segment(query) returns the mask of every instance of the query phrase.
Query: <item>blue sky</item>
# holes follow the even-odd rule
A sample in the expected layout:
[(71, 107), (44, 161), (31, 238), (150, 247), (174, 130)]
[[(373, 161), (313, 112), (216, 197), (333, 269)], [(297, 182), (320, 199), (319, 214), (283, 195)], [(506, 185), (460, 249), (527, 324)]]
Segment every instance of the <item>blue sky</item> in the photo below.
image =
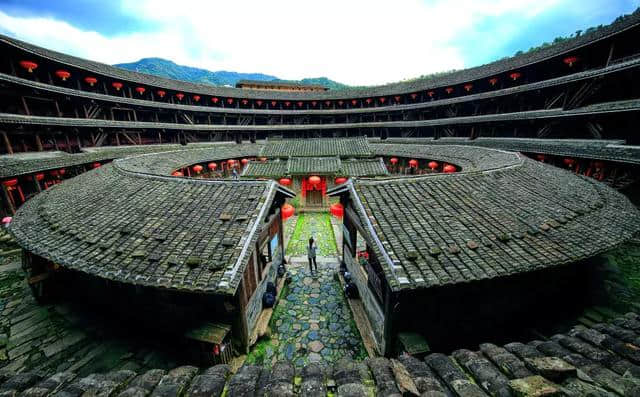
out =
[(131, 62), (143, 57), (163, 57), (182, 64), (210, 69), (265, 73), (288, 79), (325, 76), (344, 83), (357, 85), (393, 82), (433, 72), (474, 66), (492, 61), (591, 26), (609, 23), (619, 15), (631, 12), (640, 6), (640, 0), (398, 0), (325, 0), (321, 2), (298, 0), (253, 1), (171, 0), (0, 0), (0, 32), (52, 49), (106, 63)]

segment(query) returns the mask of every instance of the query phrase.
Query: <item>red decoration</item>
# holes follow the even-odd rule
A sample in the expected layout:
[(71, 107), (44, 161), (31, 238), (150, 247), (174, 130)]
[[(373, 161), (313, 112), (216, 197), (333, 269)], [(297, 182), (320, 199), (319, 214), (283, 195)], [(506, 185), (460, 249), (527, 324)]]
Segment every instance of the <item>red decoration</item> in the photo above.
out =
[(335, 183), (338, 184), (342, 184), (346, 182), (347, 182), (347, 178), (343, 177), (339, 177), (335, 179)]
[(271, 101), (271, 106), (274, 107), (277, 105), (277, 101)]
[(514, 72), (509, 75), (511, 79), (515, 81), (516, 80), (522, 76), (523, 75), (519, 72)]
[(174, 171), (172, 174), (172, 176), (177, 177), (182, 177), (185, 175), (182, 172), (178, 171)]
[(60, 175), (65, 175), (66, 171), (67, 170), (63, 168), (58, 171)]
[(227, 162), (229, 166), (233, 166), (231, 165), (235, 164), (235, 160), (233, 159), (229, 159)]
[(203, 166), (199, 164), (198, 164), (194, 166), (193, 167), (192, 169), (198, 174), (203, 171)]
[(418, 166), (418, 161), (416, 159), (413, 159), (409, 160), (409, 166), (412, 168), (417, 168)]
[(246, 99), (244, 99), (241, 101), (243, 105), (247, 105), (248, 104), (248, 100)]
[(542, 161), (546, 160), (545, 159), (545, 155), (541, 154), (539, 154), (536, 156), (537, 160)]
[(562, 61), (570, 67), (572, 67), (574, 63), (576, 63), (579, 59), (578, 57), (574, 56), (570, 56), (565, 58)]
[(85, 77), (84, 81), (91, 86), (92, 86), (98, 82), (96, 81), (98, 81), (96, 77), (88, 76), (89, 77)]
[(2, 219), (2, 223), (3, 225), (7, 225), (11, 223), (12, 221), (12, 217), (8, 216), (7, 217), (3, 217)]
[(233, 98), (228, 98), (227, 101), (228, 104), (233, 104)]
[(351, 102), (354, 107), (357, 103), (357, 100), (353, 99)]
[(279, 179), (279, 183), (282, 185), (287, 186), (291, 185), (292, 181), (290, 178), (288, 178), (284, 177), (286, 178), (281, 178)]
[(219, 100), (220, 99), (216, 97), (212, 97), (211, 100), (214, 104), (217, 104)]
[(35, 175), (35, 179), (38, 181), (42, 181), (44, 179), (45, 175), (44, 173), (39, 173)]
[(572, 167), (575, 163), (576, 162), (575, 159), (567, 158), (566, 157), (563, 161), (565, 165), (569, 166), (567, 167)]
[(246, 166), (249, 162), (249, 160), (245, 158), (241, 159), (241, 162), (243, 166)]
[(297, 103), (298, 107), (302, 107), (303, 106), (303, 102), (302, 101), (298, 101)]
[(59, 175), (59, 174), (58, 170), (51, 170), (50, 173), (50, 175), (54, 177), (58, 177)]
[(315, 185), (319, 184), (321, 182), (321, 178), (318, 176), (313, 175), (315, 176), (309, 176), (308, 180), (310, 184)]
[(194, 95), (193, 98), (193, 100), (196, 102), (200, 102), (198, 101), (202, 98), (198, 95)]
[(317, 104), (317, 101), (312, 101), (311, 103), (314, 108)]
[(428, 91), (427, 94), (430, 98), (434, 96), (435, 92), (433, 91)]
[(135, 90), (137, 92), (141, 95), (143, 95), (145, 93), (146, 89), (143, 87), (136, 87)]
[(366, 104), (370, 104), (372, 101), (372, 99), (370, 98), (368, 98), (365, 100)]
[(208, 166), (209, 170), (213, 171), (217, 169), (217, 163), (213, 162), (209, 163)]
[(332, 105), (331, 104), (331, 102), (329, 101), (325, 101), (325, 105), (328, 106)]
[(213, 354), (217, 356), (218, 355), (220, 354), (220, 346), (218, 344), (214, 344), (213, 349)]
[(604, 162), (600, 161), (596, 161), (594, 164), (594, 165), (596, 169), (600, 169), (604, 168)]
[(330, 206), (330, 211), (332, 215), (339, 218), (343, 216), (344, 214), (344, 208), (342, 204), (338, 203), (337, 203)]
[(443, 168), (443, 171), (446, 173), (452, 173), (456, 172), (456, 167), (450, 164), (446, 164)]
[(390, 160), (390, 162), (392, 165), (396, 165), (398, 162), (398, 158), (394, 157), (393, 156)]
[(123, 86), (123, 83), (119, 82), (113, 82), (112, 85), (118, 92)]
[(339, 102), (338, 100), (338, 105), (341, 106), (343, 105), (343, 101), (341, 99)]
[(18, 180), (14, 178), (15, 179), (9, 179), (2, 182), (5, 187), (12, 187), (17, 185), (18, 184)]
[(97, 162), (95, 162), (92, 164), (92, 168), (97, 169), (95, 168), (99, 168), (101, 167), (101, 163)]
[(396, 102), (400, 102), (401, 96), (394, 96), (394, 98)]
[(428, 167), (432, 170), (433, 170), (437, 169), (439, 165), (438, 162), (434, 161), (431, 161), (428, 163)]
[(464, 85), (464, 89), (468, 92), (470, 92), (473, 87), (473, 84), (469, 84), (471, 83)]
[(448, 87), (444, 90), (448, 93), (446, 94), (451, 94), (454, 90), (454, 88), (452, 87)]
[(379, 98), (380, 103), (384, 104), (386, 100), (386, 98), (384, 97), (380, 97), (382, 98)]
[(20, 66), (25, 69), (30, 73), (39, 66), (38, 65), (38, 64), (32, 61), (31, 61), (24, 60), (19, 62)]
[(56, 76), (57, 76), (64, 81), (66, 81), (71, 75), (71, 73), (65, 70), (58, 70), (55, 72)]
[(257, 106), (261, 106), (263, 102), (262, 100), (257, 100), (256, 102)]
[(415, 100), (417, 96), (417, 93), (413, 93), (409, 96), (411, 96), (411, 98)]
[(176, 96), (180, 101), (184, 98), (184, 94), (183, 93), (179, 93), (177, 94), (176, 95)]
[(295, 208), (291, 205), (287, 203), (288, 204), (285, 204), (281, 207), (282, 219), (285, 220), (294, 215), (295, 211)]
[(288, 106), (286, 107), (290, 106), (290, 102), (289, 101), (285, 101), (285, 106)]
[(166, 94), (167, 93), (163, 90), (158, 90), (157, 93), (159, 97), (160, 95), (160, 98), (163, 98)]
[(489, 83), (493, 86), (495, 86), (499, 80), (498, 78), (494, 77), (489, 79)]

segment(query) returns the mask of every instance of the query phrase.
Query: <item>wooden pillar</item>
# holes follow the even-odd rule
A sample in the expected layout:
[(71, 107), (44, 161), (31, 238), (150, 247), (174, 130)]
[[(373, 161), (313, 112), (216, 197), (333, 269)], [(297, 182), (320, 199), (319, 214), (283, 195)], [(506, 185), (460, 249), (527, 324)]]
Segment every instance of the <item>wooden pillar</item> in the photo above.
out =
[(43, 151), (43, 147), (41, 139), (39, 134), (37, 132), (35, 135), (35, 139), (37, 150), (38, 151)]
[(16, 209), (9, 195), (9, 194), (8, 190), (6, 186), (2, 185), (2, 188), (3, 198), (7, 205), (7, 207), (12, 215), (16, 213)]
[(5, 148), (8, 154), (12, 154), (14, 153), (9, 139), (7, 134), (6, 131), (1, 131), (1, 132), (5, 146)]

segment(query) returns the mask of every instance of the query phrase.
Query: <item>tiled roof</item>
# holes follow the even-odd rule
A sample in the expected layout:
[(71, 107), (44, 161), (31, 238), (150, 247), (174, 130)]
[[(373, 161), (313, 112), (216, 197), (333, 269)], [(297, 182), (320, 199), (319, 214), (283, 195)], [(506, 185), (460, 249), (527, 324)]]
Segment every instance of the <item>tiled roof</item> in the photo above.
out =
[(320, 174), (337, 174), (341, 169), (341, 162), (339, 158), (335, 157), (291, 157), (288, 162), (288, 173), (292, 175), (305, 175), (312, 172)]
[(250, 245), (257, 237), (262, 220), (276, 194), (293, 195), (271, 181), (234, 182), (170, 177), (166, 175), (179, 164), (224, 158), (233, 152), (221, 146), (218, 150), (206, 149), (163, 153), (122, 159), (64, 182), (39, 194), (25, 203), (15, 215), (10, 230), (22, 247), (65, 267), (112, 280), (162, 288), (212, 293), (233, 294), (241, 279)]
[(381, 158), (376, 159), (358, 160), (348, 160), (342, 161), (341, 167), (342, 171), (341, 174), (352, 177), (360, 177), (375, 176), (388, 175), (389, 173), (384, 163)]
[(270, 161), (262, 162), (252, 161), (247, 165), (243, 171), (242, 176), (247, 177), (277, 177), (286, 176), (288, 171), (288, 160), (281, 160), (279, 161)]
[(42, 396), (94, 395), (145, 396), (167, 397), (175, 395), (177, 390), (185, 397), (216, 396), (291, 396), (318, 397), (327, 395), (384, 397), (410, 395), (438, 397), (453, 396), (471, 397), (512, 396), (536, 397), (549, 396), (640, 396), (640, 367), (638, 363), (638, 351), (640, 347), (640, 315), (628, 313), (609, 322), (601, 322), (588, 326), (576, 326), (565, 333), (557, 334), (546, 340), (535, 340), (527, 343), (513, 342), (501, 346), (484, 342), (476, 350), (458, 349), (449, 354), (430, 353), (422, 360), (405, 354), (393, 359), (378, 357), (357, 361), (346, 357), (332, 364), (323, 362), (309, 364), (300, 370), (290, 362), (278, 361), (271, 368), (245, 364), (233, 375), (226, 364), (202, 369), (191, 366), (184, 366), (168, 370), (152, 369), (142, 373), (122, 369), (104, 373), (93, 373), (85, 377), (67, 371), (54, 374), (45, 374), (41, 372), (2, 373), (0, 391), (7, 395)]
[(349, 157), (353, 156), (362, 157), (371, 156), (371, 150), (365, 137), (359, 137), (357, 138), (325, 138), (307, 139), (285, 140), (274, 140), (267, 142), (261, 153), (262, 156), (271, 157), (315, 157), (330, 156)]
[(574, 38), (541, 49), (473, 68), (466, 69), (427, 79), (419, 79), (408, 82), (401, 82), (380, 86), (339, 90), (331, 90), (324, 92), (267, 92), (256, 90), (247, 90), (225, 87), (217, 87), (168, 79), (135, 72), (49, 50), (5, 36), (0, 36), (0, 41), (40, 56), (66, 64), (114, 78), (175, 90), (208, 95), (228, 96), (238, 98), (283, 99), (331, 99), (388, 95), (407, 93), (458, 84), (507, 72), (574, 51), (595, 42), (632, 28), (638, 25), (640, 18), (640, 12), (626, 17), (620, 21)]
[(336, 157), (320, 157), (316, 158), (310, 157), (292, 157), (285, 161), (250, 162), (243, 172), (243, 177), (276, 177), (292, 175), (307, 175), (311, 173), (331, 175), (340, 175), (353, 177), (368, 176), (375, 176), (388, 175), (388, 171), (381, 158), (371, 159), (346, 160), (342, 161)]
[[(348, 190), (362, 223), (367, 226), (388, 282), (393, 290), (424, 288), (498, 277), (576, 261), (593, 256), (630, 238), (640, 227), (640, 212), (621, 194), (599, 183), (541, 163), (526, 159), (499, 164), (487, 157), (493, 150), (459, 147), (453, 147), (459, 154), (458, 161), (466, 151), (471, 166), (463, 167), (464, 172), (451, 175), (435, 175), (406, 178), (389, 178), (380, 181), (352, 180)], [(421, 155), (438, 160), (457, 161), (438, 153), (447, 146), (427, 148), (411, 145), (404, 153), (412, 151), (415, 157)], [(498, 158), (507, 159), (515, 154), (498, 152)], [(343, 186), (336, 193), (345, 191)]]

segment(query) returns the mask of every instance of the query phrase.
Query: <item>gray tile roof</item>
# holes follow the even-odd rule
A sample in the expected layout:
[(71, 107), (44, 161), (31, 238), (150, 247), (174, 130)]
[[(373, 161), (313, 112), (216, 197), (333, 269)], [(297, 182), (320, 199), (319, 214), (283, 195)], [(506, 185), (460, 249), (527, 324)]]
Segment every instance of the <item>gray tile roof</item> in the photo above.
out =
[[(392, 290), (426, 288), (503, 276), (581, 260), (611, 248), (628, 239), (640, 229), (640, 212), (621, 194), (601, 184), (554, 167), (516, 156), (512, 153), (498, 152), (491, 158), (492, 150), (459, 146), (455, 147), (440, 146), (436, 147), (409, 146), (402, 153), (459, 164), (463, 163), (463, 172), (449, 175), (418, 176), (410, 178), (389, 178), (377, 181), (353, 179), (348, 186), (348, 194), (354, 202), (362, 223), (368, 226), (371, 241), (378, 241), (374, 246)], [(335, 189), (336, 194), (344, 192), (345, 186)], [(458, 153), (455, 158), (448, 156), (444, 149), (449, 150), (448, 154)]]
[(339, 158), (335, 157), (291, 157), (288, 162), (288, 173), (292, 175), (307, 175), (312, 172), (319, 174), (337, 174), (341, 169), (341, 162)]
[(355, 138), (323, 138), (305, 139), (283, 140), (269, 140), (261, 152), (261, 156), (270, 157), (320, 157), (327, 156), (350, 157), (366, 157), (372, 154), (366, 138), (362, 137)]
[(312, 173), (328, 175), (338, 175), (354, 177), (359, 176), (373, 176), (388, 175), (388, 171), (381, 158), (375, 159), (363, 159), (341, 160), (336, 157), (320, 157), (316, 158), (310, 157), (292, 157), (287, 160), (259, 162), (250, 162), (243, 172), (243, 177), (278, 177), (294, 175), (308, 175)]
[(419, 79), (408, 82), (400, 82), (381, 86), (340, 90), (331, 90), (324, 92), (294, 92), (267, 92), (256, 90), (248, 90), (191, 83), (163, 78), (135, 72), (49, 50), (6, 36), (0, 36), (0, 41), (36, 55), (116, 79), (183, 92), (239, 98), (280, 99), (331, 99), (388, 95), (413, 92), (463, 83), (504, 73), (555, 57), (561, 56), (608, 37), (635, 27), (640, 23), (640, 12), (627, 17), (620, 21), (572, 39), (518, 56), (428, 79)]

